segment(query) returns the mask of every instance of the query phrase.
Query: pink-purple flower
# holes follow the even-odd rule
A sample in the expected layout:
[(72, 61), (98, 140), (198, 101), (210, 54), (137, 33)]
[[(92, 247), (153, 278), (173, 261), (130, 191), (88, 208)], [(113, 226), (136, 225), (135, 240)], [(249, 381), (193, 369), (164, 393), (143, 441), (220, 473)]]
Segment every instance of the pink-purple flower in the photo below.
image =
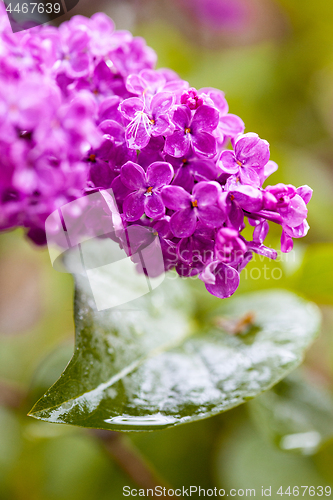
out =
[(212, 134), (218, 125), (219, 117), (218, 111), (214, 107), (203, 105), (198, 107), (192, 116), (191, 110), (188, 106), (182, 105), (178, 105), (174, 111), (172, 116), (172, 120), (176, 128), (173, 134), (167, 137), (165, 146), (165, 150), (170, 156), (179, 157), (186, 155), (192, 146), (195, 152), (209, 158), (214, 157), (217, 151), (216, 146), (216, 140)]
[(159, 219), (165, 214), (165, 207), (160, 193), (162, 188), (170, 183), (174, 173), (171, 164), (164, 162), (154, 162), (148, 167), (146, 173), (141, 166), (131, 162), (127, 162), (121, 169), (120, 177), (122, 182), (130, 191), (124, 201), (123, 208), (124, 216), (127, 221), (132, 222), (139, 220), (143, 214), (152, 219)]

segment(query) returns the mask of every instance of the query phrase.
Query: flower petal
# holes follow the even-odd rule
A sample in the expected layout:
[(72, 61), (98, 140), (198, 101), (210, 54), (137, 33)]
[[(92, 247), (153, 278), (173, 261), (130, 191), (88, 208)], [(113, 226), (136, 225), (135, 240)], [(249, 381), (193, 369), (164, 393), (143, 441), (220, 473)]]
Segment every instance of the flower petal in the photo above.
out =
[(142, 112), (143, 111), (145, 106), (144, 105), (143, 101), (138, 98), (133, 97), (133, 98), (126, 99), (119, 105), (119, 109), (123, 116), (128, 119), (132, 120), (136, 117), (136, 113), (138, 112)]
[(253, 232), (253, 240), (255, 243), (262, 244), (264, 241), (268, 233), (269, 229), (269, 225), (267, 221), (262, 221), (262, 222), (258, 224), (255, 228)]
[(209, 182), (202, 181), (195, 185), (193, 191), (193, 198), (197, 200), (199, 209), (207, 206), (211, 206), (217, 199), (221, 192), (221, 187), (218, 183), (213, 181)]
[(223, 223), (225, 220), (225, 216), (221, 209), (216, 206), (212, 205), (214, 206), (206, 206), (203, 208), (198, 209), (198, 214), (199, 220), (207, 225), (207, 226), (216, 228), (217, 227), (221, 227)]
[(147, 183), (151, 186), (156, 188), (161, 187), (170, 183), (173, 177), (174, 173), (173, 168), (170, 163), (164, 162), (158, 162), (158, 161), (151, 164), (147, 169), (146, 175), (147, 177)]
[(123, 206), (123, 211), (126, 221), (133, 222), (139, 220), (144, 213), (144, 202), (145, 198), (144, 193), (141, 189), (140, 191), (134, 192), (130, 194), (125, 198)]
[(172, 134), (175, 128), (174, 124), (172, 123), (167, 115), (161, 115), (155, 118), (155, 123), (152, 127), (152, 135), (157, 136), (162, 136), (160, 135), (168, 136)]
[(160, 92), (153, 97), (150, 106), (151, 111), (154, 117), (159, 116), (165, 114), (169, 111), (171, 107), (174, 103), (175, 99), (174, 95), (169, 92)]
[(227, 150), (222, 152), (219, 158), (218, 163), (219, 167), (221, 168), (223, 172), (231, 174), (237, 174), (239, 170), (240, 167), (237, 163), (235, 155), (233, 151), (232, 151)]
[(230, 192), (241, 208), (249, 212), (256, 212), (260, 211), (263, 207), (263, 199), (262, 192), (258, 189), (252, 186), (248, 185), (240, 185), (231, 190), (230, 188)]
[(127, 77), (126, 84), (126, 89), (131, 93), (135, 94), (140, 95), (144, 92), (145, 88), (146, 87), (144, 82), (140, 76), (136, 74), (131, 74)]
[(184, 132), (185, 128), (189, 127), (190, 122), (191, 118), (191, 112), (189, 108), (186, 106), (180, 105), (179, 104), (174, 111), (172, 116), (172, 120), (175, 124), (178, 127)]
[(151, 127), (147, 126), (143, 116), (143, 120), (133, 120), (127, 127), (125, 132), (125, 136), (128, 148), (133, 149), (141, 149), (145, 147), (149, 143)]
[(308, 185), (303, 185), (305, 186), (300, 186), (296, 191), (299, 196), (303, 199), (306, 205), (308, 204), (311, 199), (313, 191)]
[(206, 105), (201, 105), (196, 111), (193, 118), (191, 126), (192, 132), (195, 136), (197, 132), (205, 131), (212, 132), (217, 126), (219, 122), (219, 115), (218, 111), (214, 108)]
[(191, 207), (191, 195), (180, 186), (167, 186), (163, 188), (161, 193), (162, 199), (166, 207), (172, 210), (180, 210)]
[(278, 210), (283, 219), (284, 224), (291, 227), (297, 227), (306, 219), (308, 210), (307, 209), (304, 200), (297, 193), (290, 201), (286, 207), (282, 207)]
[(170, 226), (171, 230), (175, 236), (179, 238), (183, 238), (191, 236), (194, 232), (197, 224), (197, 218), (195, 212), (192, 208), (187, 208), (177, 212), (173, 214), (170, 220)]
[(189, 151), (191, 139), (190, 138), (190, 134), (185, 134), (183, 130), (176, 130), (171, 136), (166, 137), (165, 148), (165, 152), (170, 155), (176, 157), (180, 157), (186, 155)]
[(282, 229), (281, 240), (281, 251), (284, 253), (289, 253), (293, 248), (293, 241), (291, 237), (287, 235), (285, 231), (283, 230)]
[[(216, 139), (210, 134), (206, 132), (201, 131), (197, 131), (192, 137), (192, 142), (194, 150), (198, 152), (207, 157), (211, 157), (215, 156), (216, 152)], [(185, 134), (188, 135), (190, 134)]]
[(135, 191), (141, 188), (146, 188), (146, 177), (144, 169), (139, 165), (133, 162), (129, 161), (121, 167), (121, 171), (120, 175), (122, 183), (127, 187)]
[(199, 160), (194, 160), (190, 162), (190, 167), (194, 176), (195, 180), (199, 182), (202, 181), (206, 181), (215, 180), (219, 174), (219, 170), (216, 166), (214, 162), (210, 160), (205, 160), (197, 159)]
[(150, 196), (146, 196), (144, 202), (144, 206), (145, 214), (149, 217), (155, 219), (157, 219), (161, 217), (165, 214), (165, 207), (162, 200), (161, 196), (157, 193), (154, 193)]
[(222, 131), (225, 136), (230, 137), (234, 137), (238, 135), (239, 134), (243, 134), (245, 126), (243, 121), (236, 115), (232, 114), (228, 114), (220, 118), (219, 125), (219, 129)]
[[(216, 261), (211, 263), (207, 266), (209, 270), (210, 281), (212, 281), (212, 274), (215, 278), (215, 284), (210, 283), (206, 283), (206, 289), (213, 295), (219, 298), (228, 298), (235, 292), (239, 285), (239, 273), (233, 268), (223, 263), (217, 262)], [(205, 271), (205, 274), (201, 272), (200, 278), (204, 280), (208, 278), (208, 272)]]
[(235, 150), (236, 158), (245, 166), (260, 167), (264, 167), (269, 160), (270, 154), (269, 148), (269, 144), (267, 141), (260, 139), (258, 135), (254, 133), (248, 133), (241, 136), (236, 140), (234, 150)]

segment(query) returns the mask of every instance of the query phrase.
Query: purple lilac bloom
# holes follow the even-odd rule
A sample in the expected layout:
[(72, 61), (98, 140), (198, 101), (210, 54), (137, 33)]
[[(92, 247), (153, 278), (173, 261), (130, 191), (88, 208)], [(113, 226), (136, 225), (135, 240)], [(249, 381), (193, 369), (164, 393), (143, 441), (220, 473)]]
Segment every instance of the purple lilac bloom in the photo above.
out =
[(258, 134), (250, 133), (238, 136), (234, 142), (234, 152), (230, 151), (222, 151), (219, 160), (219, 165), (223, 173), (232, 174), (239, 178), (242, 184), (252, 185), (258, 188), (261, 184), (260, 175), (269, 160), (270, 155), (268, 142), (259, 138)]
[(217, 201), (221, 188), (217, 182), (200, 182), (195, 185), (191, 195), (182, 188), (178, 186), (166, 186), (162, 191), (162, 198), (166, 207), (175, 211), (170, 220), (170, 228), (175, 237), (182, 238), (191, 236), (196, 229), (198, 220), (202, 223), (209, 227), (221, 227), (224, 220), (224, 214), (217, 205)]
[(171, 164), (164, 162), (154, 162), (148, 167), (146, 173), (141, 166), (131, 162), (127, 162), (121, 169), (120, 177), (123, 184), (131, 191), (125, 198), (123, 208), (125, 219), (131, 223), (140, 219), (144, 213), (150, 218), (155, 219), (161, 218), (165, 212), (165, 207), (160, 194), (162, 188), (171, 182), (174, 173)]
[(149, 142), (151, 136), (162, 136), (172, 134), (174, 127), (168, 115), (168, 113), (174, 102), (173, 94), (169, 92), (162, 92), (155, 95), (150, 102), (133, 97), (125, 100), (120, 104), (119, 108), (125, 119), (129, 120), (125, 133), (127, 145), (129, 149), (140, 149), (145, 147)]
[[(141, 37), (133, 37), (128, 31), (116, 31), (112, 20), (100, 12), (90, 19), (77, 15), (59, 27), (43, 26), (13, 34), (3, 7), (0, 3), (0, 205), (0, 229), (7, 230), (19, 226), (24, 227), (29, 238), (39, 245), (46, 244), (45, 221), (52, 212), (74, 200), (104, 189), (112, 188), (125, 229), (133, 233), (138, 243), (146, 237), (159, 242), (164, 257), (164, 270), (175, 269), (180, 276), (198, 276), (211, 294), (221, 298), (230, 297), (238, 287), (241, 272), (255, 253), (274, 259), (278, 253), (264, 244), (271, 222), (281, 225), (281, 250), (286, 253), (293, 248), (293, 239), (305, 236), (309, 228), (306, 218), (312, 191), (308, 186), (296, 187), (284, 184), (262, 187), (268, 177), (277, 170), (277, 165), (270, 159), (269, 144), (254, 133), (244, 133), (244, 124), (240, 118), (231, 114), (223, 92), (212, 88), (195, 89), (168, 68), (155, 70), (156, 55)], [(248, 226), (253, 229), (252, 240), (246, 240), (241, 232)], [(160, 266), (151, 271), (155, 277), (163, 272)]]
[(181, 105), (176, 107), (173, 113), (172, 120), (176, 128), (175, 132), (166, 139), (165, 150), (167, 154), (176, 157), (180, 157), (186, 155), (192, 146), (195, 152), (209, 158), (214, 157), (216, 153), (216, 140), (212, 134), (218, 125), (219, 117), (218, 111), (213, 107), (206, 105), (202, 105), (197, 108), (192, 117), (191, 109), (187, 106)]

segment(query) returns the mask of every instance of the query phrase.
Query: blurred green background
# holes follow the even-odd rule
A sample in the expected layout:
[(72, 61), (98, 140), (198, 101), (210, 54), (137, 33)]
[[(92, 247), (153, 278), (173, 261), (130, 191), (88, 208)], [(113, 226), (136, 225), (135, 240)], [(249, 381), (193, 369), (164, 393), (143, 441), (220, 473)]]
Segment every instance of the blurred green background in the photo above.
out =
[[(39, 422), (25, 416), (32, 405), (58, 377), (70, 358), (73, 349), (74, 331), (72, 312), (73, 283), (71, 276), (53, 271), (46, 250), (35, 249), (18, 230), (0, 235), (0, 500), (117, 500), (123, 498), (122, 489), (125, 484), (137, 489), (144, 484), (160, 484), (178, 488), (196, 485), (205, 488), (256, 488), (259, 497), (262, 489), (272, 486), (272, 498), (282, 498), (276, 493), (280, 487), (333, 485), (333, 195), (333, 0), (246, 0), (246, 15), (235, 28), (222, 19), (213, 26), (195, 14), (192, 4), (186, 0), (125, 1), (91, 2), (82, 0), (70, 14), (90, 15), (101, 9), (115, 19), (118, 28), (126, 28), (143, 37), (158, 52), (158, 67), (171, 67), (196, 88), (214, 86), (225, 92), (232, 113), (238, 114), (245, 122), (247, 132), (254, 131), (271, 144), (271, 156), (280, 166), (269, 183), (283, 182), (297, 185), (308, 184), (315, 190), (309, 209), (310, 232), (304, 240), (295, 242), (295, 251), (272, 262), (257, 258), (250, 264), (237, 293), (265, 288), (282, 287), (292, 290), (317, 303), (323, 312), (322, 333), (308, 353), (302, 368), (272, 391), (238, 408), (207, 420), (153, 433), (102, 436), (77, 428)], [(268, 243), (278, 249), (280, 229), (272, 227)]]

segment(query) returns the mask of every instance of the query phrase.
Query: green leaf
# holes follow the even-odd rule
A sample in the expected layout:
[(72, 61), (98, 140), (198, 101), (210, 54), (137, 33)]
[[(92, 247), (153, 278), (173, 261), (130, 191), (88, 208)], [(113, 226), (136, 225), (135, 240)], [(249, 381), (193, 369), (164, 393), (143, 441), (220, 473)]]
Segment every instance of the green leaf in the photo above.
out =
[(259, 429), (271, 440), (282, 449), (300, 452), (304, 454), (310, 454), (315, 453), (323, 442), (333, 437), (333, 400), (331, 394), (323, 389), (306, 381), (298, 374), (293, 374), (286, 378), (269, 391), (252, 401), (249, 406), (250, 411)]
[[(163, 283), (150, 293), (122, 307), (100, 311), (96, 310), (87, 278), (77, 277), (75, 302), (76, 343), (73, 358), (60, 378), (36, 404), (29, 415), (50, 422), (117, 430), (153, 430), (207, 417), (234, 407), (270, 388), (301, 362), (304, 350), (312, 341), (318, 329), (319, 315), (316, 307), (288, 292), (276, 291), (246, 295), (222, 301), (220, 307), (204, 319), (194, 320), (192, 293), (187, 283), (170, 273)], [(230, 322), (238, 319), (250, 311), (255, 315), (254, 324), (246, 335), (231, 335), (214, 325), (215, 316), (229, 317)], [(105, 275), (101, 285), (101, 292), (112, 277)], [(125, 274), (122, 278), (122, 289), (128, 285)]]

